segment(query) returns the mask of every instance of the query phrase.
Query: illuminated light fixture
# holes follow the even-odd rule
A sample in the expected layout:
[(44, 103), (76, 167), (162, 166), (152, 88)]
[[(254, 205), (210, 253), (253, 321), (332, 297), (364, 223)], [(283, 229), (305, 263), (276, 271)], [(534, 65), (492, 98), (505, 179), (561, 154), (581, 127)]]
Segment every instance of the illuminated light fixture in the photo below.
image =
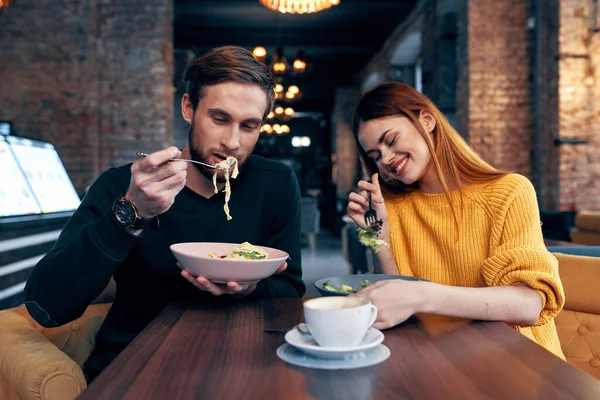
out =
[(290, 132), (291, 130), (289, 126), (284, 124), (285, 125), (281, 125), (281, 133), (286, 134)]
[(272, 111), (267, 115), (267, 119), (273, 119), (275, 117), (275, 113)]
[(282, 75), (286, 73), (287, 67), (284, 61), (278, 61), (273, 64), (273, 71), (275, 74)]
[(292, 117), (294, 116), (295, 112), (292, 107), (287, 107), (284, 111), (285, 115), (288, 117)]
[(283, 85), (278, 83), (278, 84), (275, 85), (275, 92), (278, 93), (283, 92), (284, 88)]
[(260, 131), (265, 133), (270, 134), (273, 132), (273, 127), (269, 124), (265, 124), (261, 127)]
[(284, 108), (280, 106), (278, 106), (277, 108), (276, 106), (275, 113), (277, 115), (282, 115), (284, 112)]
[(295, 96), (295, 94), (291, 92), (288, 91), (287, 93), (286, 91), (285, 98), (289, 100), (293, 100)]
[(284, 55), (283, 48), (280, 46), (274, 50), (272, 69), (275, 75), (285, 75), (288, 66)]
[(266, 58), (267, 53), (265, 48), (261, 46), (258, 46), (253, 49), (253, 54), (259, 61), (263, 62), (267, 59)]
[(300, 50), (299, 49), (297, 55), (292, 65), (294, 73), (304, 73), (306, 69), (305, 55), (304, 51)]
[(293, 147), (309, 147), (311, 143), (311, 141), (309, 137), (305, 136), (304, 137), (294, 136), (296, 137), (292, 137), (291, 143)]
[(259, 0), (260, 3), (267, 8), (284, 14), (288, 13), (293, 14), (299, 14), (314, 13), (322, 11), (338, 5), (341, 0)]
[(298, 87), (299, 86), (293, 85), (288, 88), (288, 92), (295, 94), (298, 94), (300, 91)]

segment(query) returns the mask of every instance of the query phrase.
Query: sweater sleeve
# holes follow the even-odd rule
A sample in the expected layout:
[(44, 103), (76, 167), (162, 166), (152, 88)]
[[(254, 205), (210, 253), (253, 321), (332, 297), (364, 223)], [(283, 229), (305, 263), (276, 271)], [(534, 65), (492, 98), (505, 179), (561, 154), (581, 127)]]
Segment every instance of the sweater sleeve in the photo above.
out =
[(300, 224), (301, 204), (301, 197), (298, 182), (293, 170), (288, 169), (288, 175), (285, 180), (287, 184), (274, 199), (274, 204), (271, 209), (275, 212), (268, 247), (276, 248), (287, 252), (289, 256), (287, 269), (280, 274), (272, 276), (259, 282), (255, 290), (249, 298), (293, 298), (302, 297), (307, 289), (302, 279), (301, 258), (301, 228)]
[(541, 230), (541, 226), (535, 191), (532, 184), (527, 178), (517, 175), (512, 175), (518, 177), (499, 190), (501, 192), (505, 190), (510, 193), (506, 201), (497, 203), (498, 237), (492, 239), (497, 245), (491, 256), (484, 261), (482, 267), (482, 274), (487, 286), (505, 286), (521, 284), (530, 287), (538, 292), (542, 300), (542, 310), (536, 325), (542, 325), (548, 322), (558, 314), (564, 305), (565, 299), (563, 287), (559, 276), (558, 261), (545, 247)]
[(79, 207), (66, 224), (54, 246), (38, 263), (33, 270), (25, 287), (26, 295), (25, 306), (32, 317), (43, 327), (56, 327), (69, 322), (81, 316), (88, 306), (105, 288), (116, 270), (128, 254), (130, 250), (139, 239), (120, 228), (113, 220), (111, 211), (112, 205), (117, 196), (122, 195), (127, 189), (129, 177), (114, 168), (103, 173), (90, 188)]

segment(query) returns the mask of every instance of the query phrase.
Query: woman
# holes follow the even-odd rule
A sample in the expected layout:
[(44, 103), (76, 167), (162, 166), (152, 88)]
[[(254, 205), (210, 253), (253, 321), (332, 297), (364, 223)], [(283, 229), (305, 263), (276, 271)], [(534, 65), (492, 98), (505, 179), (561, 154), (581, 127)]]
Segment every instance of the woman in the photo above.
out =
[(381, 247), (377, 254), (384, 273), (417, 276), (431, 282), (393, 280), (375, 283), (355, 294), (370, 299), (380, 312), (374, 327), (382, 329), (397, 325), (416, 313), (423, 313), (478, 320), (504, 321), (529, 338), (564, 359), (553, 319), (564, 305), (564, 293), (558, 272), (558, 261), (544, 246), (535, 191), (529, 180), (520, 175), (497, 170), (481, 159), (451, 126), (443, 115), (429, 99), (409, 86), (398, 83), (384, 83), (364, 95), (360, 101), (355, 115), (354, 130), (362, 163), (372, 180), (359, 182), (360, 193), (349, 194), (348, 214), (360, 227), (365, 228), (364, 215), (368, 208), (367, 191), (371, 191), (373, 207), (384, 224), (379, 237), (390, 245)]

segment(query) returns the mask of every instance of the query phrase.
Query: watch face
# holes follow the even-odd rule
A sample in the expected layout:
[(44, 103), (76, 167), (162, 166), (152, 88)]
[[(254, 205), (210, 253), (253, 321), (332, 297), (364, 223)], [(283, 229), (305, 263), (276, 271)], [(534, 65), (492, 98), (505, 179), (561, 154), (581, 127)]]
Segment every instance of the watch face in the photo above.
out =
[(135, 220), (135, 211), (130, 203), (121, 199), (120, 201), (116, 202), (114, 212), (115, 217), (118, 223), (124, 226), (128, 226), (132, 224)]

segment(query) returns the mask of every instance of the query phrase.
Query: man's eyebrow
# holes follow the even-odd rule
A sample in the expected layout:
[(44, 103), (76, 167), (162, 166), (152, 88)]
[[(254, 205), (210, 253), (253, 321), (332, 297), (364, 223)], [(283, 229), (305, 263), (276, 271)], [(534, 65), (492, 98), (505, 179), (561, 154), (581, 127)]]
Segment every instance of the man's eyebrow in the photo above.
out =
[[(391, 131), (391, 127), (390, 129), (388, 129), (382, 133), (378, 141), (378, 143), (383, 143), (387, 134)], [(371, 150), (367, 150), (366, 153), (369, 154), (372, 152), (378, 151), (375, 149), (369, 149)]]
[(225, 111), (221, 109), (215, 108), (213, 108), (208, 110), (208, 112), (211, 114), (218, 114), (231, 118), (231, 115)]
[(263, 123), (263, 120), (260, 118), (250, 118), (243, 121), (245, 123), (250, 123), (259, 124), (259, 125)]
[[(228, 118), (233, 119), (231, 115), (227, 112), (224, 110), (217, 108), (213, 108), (208, 110), (209, 113), (215, 115), (221, 115)], [(243, 120), (243, 123), (251, 123), (259, 125), (261, 125), (263, 122), (262, 118), (250, 118)]]

